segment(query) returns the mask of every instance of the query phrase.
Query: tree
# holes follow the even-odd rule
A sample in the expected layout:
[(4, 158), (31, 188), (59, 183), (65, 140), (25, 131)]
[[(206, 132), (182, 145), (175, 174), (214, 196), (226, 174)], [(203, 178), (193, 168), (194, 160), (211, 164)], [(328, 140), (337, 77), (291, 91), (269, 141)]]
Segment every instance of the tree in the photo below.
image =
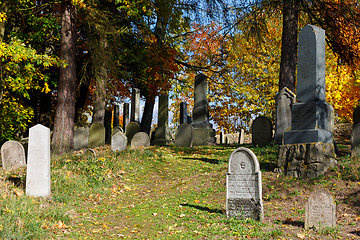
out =
[(70, 151), (73, 147), (74, 121), (75, 111), (76, 64), (76, 28), (77, 10), (70, 0), (62, 0), (61, 25), (60, 59), (66, 62), (66, 66), (60, 66), (60, 77), (58, 86), (57, 103), (52, 144), (52, 148), (55, 153), (62, 154)]

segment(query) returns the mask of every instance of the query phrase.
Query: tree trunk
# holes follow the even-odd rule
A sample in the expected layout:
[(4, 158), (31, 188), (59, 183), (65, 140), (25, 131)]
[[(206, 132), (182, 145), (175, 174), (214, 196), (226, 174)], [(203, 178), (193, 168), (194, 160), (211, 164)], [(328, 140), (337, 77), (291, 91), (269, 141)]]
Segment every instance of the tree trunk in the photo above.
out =
[(283, 18), (283, 27), (282, 40), (281, 59), (280, 68), (279, 85), (279, 91), (286, 87), (295, 93), (296, 70), (297, 60), (297, 44), (298, 26), (299, 0), (290, 0), (284, 1)]
[(55, 154), (62, 154), (73, 150), (74, 130), (75, 100), (76, 74), (76, 25), (77, 11), (75, 6), (71, 4), (71, 0), (62, 0), (61, 27), (60, 58), (60, 59), (66, 61), (67, 65), (66, 67), (60, 66), (60, 75), (58, 87), (57, 104), (52, 142), (52, 149)]
[(150, 136), (151, 127), (153, 115), (153, 111), (155, 102), (154, 99), (152, 99), (146, 98), (145, 105), (142, 117), (140, 129), (141, 132), (145, 132)]

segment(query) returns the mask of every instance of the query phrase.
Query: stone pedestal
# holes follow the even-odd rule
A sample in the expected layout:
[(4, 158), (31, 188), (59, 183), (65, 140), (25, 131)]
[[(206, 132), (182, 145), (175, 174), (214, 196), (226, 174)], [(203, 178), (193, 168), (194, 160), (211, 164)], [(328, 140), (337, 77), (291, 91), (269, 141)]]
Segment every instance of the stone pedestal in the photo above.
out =
[(334, 167), (336, 163), (335, 156), (335, 152), (334, 147), (332, 143), (327, 143), (317, 142), (315, 143), (289, 144), (285, 145), (281, 145), (279, 149), (279, 154), (277, 162), (278, 167), (277, 171), (281, 173), (289, 176), (300, 177), (317, 177), (323, 174), (327, 171), (329, 167)]

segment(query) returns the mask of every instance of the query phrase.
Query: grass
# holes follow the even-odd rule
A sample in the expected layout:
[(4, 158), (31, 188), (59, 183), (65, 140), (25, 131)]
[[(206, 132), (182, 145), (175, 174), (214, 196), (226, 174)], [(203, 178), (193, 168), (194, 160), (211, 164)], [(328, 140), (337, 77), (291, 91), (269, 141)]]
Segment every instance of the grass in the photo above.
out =
[[(313, 179), (297, 179), (279, 175), (272, 172), (276, 162), (277, 146), (270, 146), (262, 148), (251, 148), (257, 156), (263, 173), (263, 188), (265, 219), (262, 223), (249, 219), (243, 220), (227, 219), (225, 212), (226, 189), (225, 176), (228, 166), (228, 159), (231, 153), (237, 146), (211, 146), (193, 148), (163, 147), (154, 146), (147, 149), (129, 150), (115, 153), (107, 149), (97, 150), (97, 158), (87, 158), (81, 155), (52, 158), (51, 176), (52, 192), (51, 198), (37, 198), (29, 197), (24, 194), (24, 171), (2, 174), (0, 193), (0, 238), (5, 239), (109, 239), (130, 238), (153, 239), (284, 239), (295, 237), (300, 232), (308, 236), (341, 236), (342, 232), (341, 228), (331, 229), (322, 229), (316, 232), (306, 231), (302, 228), (304, 213), (304, 204), (312, 187), (319, 185), (337, 191), (333, 181), (350, 182), (357, 188), (356, 169), (349, 170), (350, 164), (358, 166), (360, 161), (345, 157), (341, 158), (337, 167), (330, 170), (331, 175)], [(346, 200), (354, 205), (358, 204), (357, 195), (337, 200), (342, 205)]]

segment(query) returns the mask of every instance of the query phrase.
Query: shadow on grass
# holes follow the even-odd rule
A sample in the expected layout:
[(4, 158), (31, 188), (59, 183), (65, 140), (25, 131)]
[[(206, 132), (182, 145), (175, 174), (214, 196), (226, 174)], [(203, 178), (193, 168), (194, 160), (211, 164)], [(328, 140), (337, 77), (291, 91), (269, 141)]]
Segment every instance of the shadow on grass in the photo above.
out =
[(304, 221), (295, 221), (289, 220), (291, 221), (283, 221), (283, 224), (297, 227), (302, 227), (300, 228), (304, 227)]
[(216, 159), (202, 158), (184, 158), (182, 159), (191, 160), (197, 160), (210, 163), (213, 164), (219, 164), (220, 161)]
[(353, 231), (349, 233), (359, 236), (360, 236), (360, 231)]
[(210, 209), (210, 208), (197, 205), (189, 204), (181, 204), (181, 206), (188, 207), (196, 208), (197, 209), (202, 211), (206, 211), (210, 213), (226, 214), (225, 213), (225, 211), (220, 209)]
[(360, 210), (360, 191), (357, 191), (347, 195), (347, 200), (349, 201), (349, 205), (355, 209), (355, 211), (359, 212)]
[(270, 162), (262, 163), (264, 162), (260, 163), (260, 169), (262, 169), (266, 171), (272, 171), (270, 172), (274, 171), (275, 168), (277, 168), (277, 164), (275, 163), (268, 163)]

